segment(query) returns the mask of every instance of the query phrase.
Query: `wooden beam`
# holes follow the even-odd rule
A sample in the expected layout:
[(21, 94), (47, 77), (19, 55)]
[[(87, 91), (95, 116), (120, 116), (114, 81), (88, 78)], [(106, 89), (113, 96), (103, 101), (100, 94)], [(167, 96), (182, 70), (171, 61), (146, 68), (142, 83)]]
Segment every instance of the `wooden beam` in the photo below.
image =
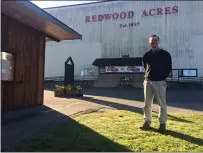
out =
[(56, 42), (60, 42), (60, 40), (51, 36), (47, 34), (43, 33), (43, 35), (44, 35), (50, 39), (56, 41)]

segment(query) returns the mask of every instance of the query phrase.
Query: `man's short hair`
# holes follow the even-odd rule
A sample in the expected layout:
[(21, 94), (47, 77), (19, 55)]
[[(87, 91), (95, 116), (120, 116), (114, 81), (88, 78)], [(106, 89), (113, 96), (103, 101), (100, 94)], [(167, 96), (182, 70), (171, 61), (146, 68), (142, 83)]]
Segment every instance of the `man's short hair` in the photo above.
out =
[(155, 37), (157, 37), (159, 42), (159, 37), (156, 35), (152, 35), (148, 38)]

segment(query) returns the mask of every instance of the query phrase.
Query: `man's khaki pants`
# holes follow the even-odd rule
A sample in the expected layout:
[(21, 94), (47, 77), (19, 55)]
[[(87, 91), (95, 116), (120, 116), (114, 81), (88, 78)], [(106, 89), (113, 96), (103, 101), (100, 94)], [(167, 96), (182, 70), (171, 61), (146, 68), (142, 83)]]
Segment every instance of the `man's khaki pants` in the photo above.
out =
[(166, 88), (167, 86), (165, 81), (144, 81), (143, 86), (144, 84), (144, 101), (145, 105), (143, 109), (144, 111), (144, 120), (151, 123), (152, 119), (152, 105), (154, 98), (154, 96), (156, 96), (158, 103), (160, 107), (159, 112), (159, 120), (160, 124), (166, 124), (167, 118), (167, 114), (166, 97)]

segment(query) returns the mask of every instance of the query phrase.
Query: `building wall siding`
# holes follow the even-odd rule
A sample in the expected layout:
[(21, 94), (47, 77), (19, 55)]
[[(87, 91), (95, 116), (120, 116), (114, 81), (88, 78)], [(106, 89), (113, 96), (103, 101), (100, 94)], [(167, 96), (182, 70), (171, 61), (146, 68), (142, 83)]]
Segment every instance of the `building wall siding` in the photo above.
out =
[[(149, 50), (148, 39), (149, 35), (155, 34), (160, 37), (160, 47), (170, 52), (172, 56), (173, 68), (198, 68), (198, 75), (203, 77), (203, 63), (201, 60), (203, 53), (201, 43), (203, 39), (203, 1), (138, 1), (117, 1), (113, 2), (108, 2), (76, 6), (46, 9), (47, 12), (51, 14), (77, 31), (82, 34), (83, 38), (81, 42), (78, 39), (78, 43), (86, 43), (90, 45), (93, 43), (101, 43), (101, 57), (104, 58), (120, 57), (124, 54), (128, 54), (132, 57), (142, 57), (144, 53)], [(127, 12), (132, 10), (134, 13), (134, 17), (130, 19), (121, 19), (87, 23), (85, 21), (85, 16), (89, 16), (103, 14)], [(150, 9), (157, 8), (173, 7), (174, 6), (178, 6), (178, 13), (164, 15), (146, 16), (142, 17), (143, 11), (145, 10), (149, 11)], [(120, 28), (120, 24), (127, 24), (133, 22), (140, 22), (139, 26), (132, 27)], [(89, 50), (84, 50), (85, 55)], [(66, 41), (67, 45), (70, 42)], [(52, 54), (48, 52), (45, 54)]]
[(100, 58), (101, 56), (101, 44), (99, 43), (93, 43), (75, 42), (75, 40), (73, 41), (63, 41), (59, 43), (55, 42), (49, 42), (46, 44), (45, 69), (45, 77), (62, 76), (64, 76), (65, 72), (65, 61), (69, 58), (67, 57), (71, 56), (74, 63), (74, 72), (76, 76), (81, 75), (81, 71), (87, 69), (92, 69), (94, 72), (94, 74), (98, 74), (98, 70), (94, 65), (93, 67), (92, 63), (96, 58)]
[(11, 52), (9, 51), (15, 52), (14, 68), (14, 81), (2, 81), (2, 106), (3, 110), (6, 110), (19, 108), (38, 105), (43, 103), (43, 91), (44, 67), (45, 45), (45, 36), (40, 33), (34, 29), (23, 24), (1, 13), (2, 21), (2, 27), (3, 34), (1, 38), (2, 47), (1, 50), (3, 52)]

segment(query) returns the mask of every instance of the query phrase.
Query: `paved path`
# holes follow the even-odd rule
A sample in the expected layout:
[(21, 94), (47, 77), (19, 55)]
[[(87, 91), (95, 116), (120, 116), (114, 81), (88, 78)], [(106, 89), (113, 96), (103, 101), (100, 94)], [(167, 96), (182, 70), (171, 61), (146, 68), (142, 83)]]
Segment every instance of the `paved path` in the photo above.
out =
[[(46, 130), (53, 127), (59, 123), (73, 115), (77, 114), (81, 112), (89, 111), (96, 111), (104, 108), (121, 109), (133, 111), (140, 113), (142, 113), (143, 102), (142, 99), (142, 94), (141, 90), (127, 90), (119, 89), (121, 90), (109, 89), (86, 89), (84, 98), (79, 99), (75, 99), (55, 98), (52, 91), (45, 91), (44, 98), (44, 106), (40, 106), (11, 112), (7, 112), (3, 115), (2, 134), (2, 147), (4, 148), (10, 145), (19, 143), (25, 139), (33, 136), (44, 130)], [(169, 112), (188, 113), (194, 113), (203, 114), (203, 103), (197, 102), (192, 104), (185, 102), (181, 102), (177, 103), (170, 103), (171, 106), (168, 107)], [(158, 107), (156, 104), (152, 106), (154, 111), (158, 111)], [(125, 95), (129, 95), (126, 98)]]

